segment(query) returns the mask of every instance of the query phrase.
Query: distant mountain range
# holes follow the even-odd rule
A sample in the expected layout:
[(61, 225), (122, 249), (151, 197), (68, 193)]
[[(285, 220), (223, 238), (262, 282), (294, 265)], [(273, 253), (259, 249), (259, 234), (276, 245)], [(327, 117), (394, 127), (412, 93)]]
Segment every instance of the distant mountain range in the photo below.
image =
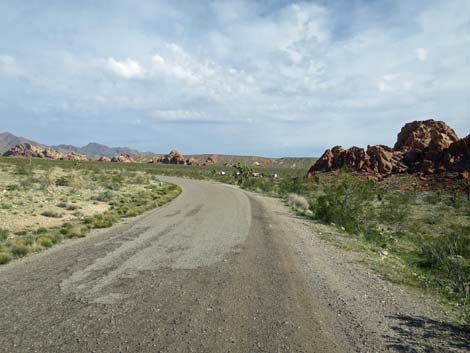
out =
[[(138, 155), (143, 153), (127, 147), (108, 147), (108, 146), (96, 143), (90, 143), (82, 147), (78, 147), (71, 145), (67, 145), (47, 146), (64, 153), (73, 152), (91, 157), (98, 157), (102, 156), (107, 157), (112, 157), (121, 154)], [(2, 154), (18, 144), (27, 143), (38, 146), (44, 146), (46, 145), (25, 138), (16, 136), (8, 132), (0, 133), (0, 154)]]
[(84, 155), (92, 157), (97, 157), (102, 156), (107, 157), (111, 157), (122, 154), (127, 154), (133, 156), (143, 154), (137, 150), (126, 147), (111, 147), (104, 145), (92, 142), (82, 147), (77, 147), (72, 145), (68, 145), (60, 144), (62, 145), (50, 146), (53, 148), (60, 151), (65, 153), (69, 152), (73, 152)]
[[(111, 157), (122, 154), (127, 154), (131, 156), (142, 155), (158, 155), (157, 153), (143, 152), (126, 147), (111, 147), (97, 143), (90, 143), (82, 147), (78, 147), (71, 145), (62, 144), (54, 146), (49, 146), (21, 137), (16, 136), (8, 132), (0, 133), (0, 156), (4, 153), (19, 144), (24, 143), (29, 143), (36, 146), (49, 147), (64, 153), (73, 152), (90, 157)], [(251, 165), (252, 164), (258, 162), (286, 168), (303, 169), (308, 168), (318, 159), (309, 157), (301, 158), (295, 157), (273, 158), (250, 156), (220, 155), (216, 155), (216, 164), (234, 163), (240, 161)], [(186, 155), (187, 158), (193, 157), (203, 162), (207, 160), (208, 156), (214, 156), (210, 154), (198, 154), (196, 155)]]

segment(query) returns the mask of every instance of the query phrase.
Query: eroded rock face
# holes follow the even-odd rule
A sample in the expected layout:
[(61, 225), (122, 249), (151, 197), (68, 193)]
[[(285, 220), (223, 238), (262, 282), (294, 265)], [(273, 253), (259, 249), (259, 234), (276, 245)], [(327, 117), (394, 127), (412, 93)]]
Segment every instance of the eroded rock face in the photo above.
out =
[(57, 160), (62, 160), (85, 161), (89, 159), (85, 156), (81, 155), (74, 152), (70, 152), (65, 154), (58, 151), (54, 149), (47, 147), (36, 146), (29, 143), (22, 143), (12, 148), (8, 151), (3, 154), (3, 156), (8, 157), (31, 158), (37, 158)]
[(399, 173), (416, 173), (422, 175), (431, 175), (443, 173), (453, 173), (457, 172), (461, 175), (468, 175), (470, 170), (470, 135), (463, 139), (459, 139), (455, 131), (443, 122), (430, 119), (423, 121), (415, 121), (407, 124), (401, 129), (393, 149), (384, 145), (368, 146), (367, 150), (357, 147), (352, 147), (345, 151), (340, 145), (325, 151), (320, 158), (309, 170), (307, 176), (311, 176), (318, 172), (327, 172), (339, 169), (343, 167), (348, 167), (355, 171), (365, 174), (381, 177)]
[(466, 136), (466, 137), (455, 142), (449, 147), (448, 152), (447, 158), (449, 159), (449, 163), (452, 167), (453, 171), (463, 173), (468, 177), (470, 170), (470, 135)]

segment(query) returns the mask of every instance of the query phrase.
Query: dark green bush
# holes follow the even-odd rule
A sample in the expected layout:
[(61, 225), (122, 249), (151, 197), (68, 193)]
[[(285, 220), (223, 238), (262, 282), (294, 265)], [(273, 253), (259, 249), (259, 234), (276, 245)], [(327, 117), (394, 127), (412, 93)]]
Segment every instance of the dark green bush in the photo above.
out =
[(55, 182), (56, 186), (70, 186), (72, 182), (70, 176), (60, 176)]
[(4, 241), (8, 238), (9, 232), (7, 229), (4, 229), (0, 228), (0, 241)]
[(372, 181), (366, 181), (353, 177), (344, 175), (338, 184), (328, 185), (324, 186), (323, 194), (311, 201), (311, 209), (315, 218), (326, 223), (335, 223), (336, 225), (344, 227), (346, 231), (357, 234), (369, 232), (372, 226), (371, 221), (375, 218), (374, 214), (374, 209), (370, 207), (370, 203), (375, 197), (374, 185)]

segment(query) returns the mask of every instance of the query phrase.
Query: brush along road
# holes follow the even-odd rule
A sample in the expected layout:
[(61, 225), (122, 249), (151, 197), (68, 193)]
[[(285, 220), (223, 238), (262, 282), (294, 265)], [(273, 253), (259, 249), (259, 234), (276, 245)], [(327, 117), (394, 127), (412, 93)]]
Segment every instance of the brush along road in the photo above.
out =
[(318, 352), (437, 351), (465, 351), (468, 347), (468, 337), (441, 321), (445, 314), (425, 298), (420, 298), (382, 280), (356, 264), (351, 254), (343, 252), (320, 240), (311, 225), (291, 214), (280, 201), (251, 194), (228, 185), (174, 178), (161, 178), (181, 186), (184, 192), (168, 205), (106, 230), (95, 231), (86, 238), (73, 241), (0, 267), (0, 352), (20, 352), (133, 352)]

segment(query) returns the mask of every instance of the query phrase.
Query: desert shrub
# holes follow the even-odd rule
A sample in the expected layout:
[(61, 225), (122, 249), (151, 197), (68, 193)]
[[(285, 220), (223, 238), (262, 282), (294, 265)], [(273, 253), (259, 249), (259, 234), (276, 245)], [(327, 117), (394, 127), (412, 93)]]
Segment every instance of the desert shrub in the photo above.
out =
[(46, 217), (53, 218), (62, 218), (63, 215), (55, 211), (48, 210), (43, 212), (42, 211), (41, 215)]
[(105, 191), (99, 194), (95, 197), (94, 196), (94, 200), (102, 202), (107, 202), (112, 200), (114, 195), (113, 192), (109, 191)]
[(20, 189), (20, 186), (17, 184), (10, 184), (6, 186), (6, 190), (9, 191), (16, 191)]
[(448, 235), (442, 235), (431, 240), (426, 241), (419, 247), (418, 252), (420, 259), (419, 265), (424, 268), (428, 268), (436, 275), (444, 278), (447, 282), (451, 290), (458, 296), (467, 297), (470, 295), (469, 289), (470, 283), (470, 227), (459, 227)]
[(106, 212), (102, 214), (94, 214), (96, 215), (86, 217), (84, 221), (86, 225), (87, 224), (88, 224), (94, 228), (104, 228), (111, 227), (112, 225), (116, 220), (115, 216), (114, 216), (110, 213)]
[(50, 236), (46, 235), (42, 235), (36, 239), (36, 242), (43, 247), (47, 248), (52, 247), (52, 246), (54, 243), (53, 239)]
[(4, 241), (8, 238), (9, 232), (7, 229), (4, 229), (0, 228), (0, 241)]
[(3, 264), (5, 264), (11, 261), (12, 258), (10, 254), (5, 252), (1, 252), (0, 255), (0, 265)]
[(406, 222), (409, 217), (411, 210), (411, 205), (413, 202), (413, 197), (414, 195), (409, 192), (395, 192), (393, 193), (389, 193), (382, 197), (382, 201), (380, 204), (378, 215), (381, 221), (382, 222), (394, 227), (396, 233), (400, 233), (404, 230), (404, 226)]
[(279, 183), (278, 189), (281, 196), (287, 195), (291, 193), (293, 194), (304, 195), (309, 192), (309, 184), (313, 183), (302, 177), (287, 177), (281, 179)]
[(56, 179), (55, 184), (57, 186), (70, 186), (72, 183), (71, 177), (69, 176), (60, 176), (60, 177)]
[(368, 229), (363, 235), (363, 237), (366, 242), (378, 247), (383, 248), (387, 248), (393, 238), (390, 235), (373, 228), (372, 229)]
[(35, 232), (37, 234), (46, 234), (48, 231), (48, 229), (44, 227), (42, 227), (38, 228)]
[(373, 226), (371, 223), (375, 218), (373, 214), (374, 210), (370, 206), (370, 202), (375, 198), (374, 185), (372, 181), (366, 181), (350, 176), (344, 175), (338, 185), (332, 184), (324, 186), (323, 194), (311, 201), (310, 207), (315, 218), (326, 223), (334, 223), (345, 228), (346, 231), (353, 233), (368, 233)]
[(30, 252), (31, 248), (27, 245), (20, 241), (16, 241), (11, 244), (10, 249), (11, 253), (16, 257), (22, 257), (26, 255)]
[(298, 210), (305, 212), (309, 209), (309, 204), (305, 197), (296, 194), (290, 193), (287, 198), (287, 201), (290, 206)]

